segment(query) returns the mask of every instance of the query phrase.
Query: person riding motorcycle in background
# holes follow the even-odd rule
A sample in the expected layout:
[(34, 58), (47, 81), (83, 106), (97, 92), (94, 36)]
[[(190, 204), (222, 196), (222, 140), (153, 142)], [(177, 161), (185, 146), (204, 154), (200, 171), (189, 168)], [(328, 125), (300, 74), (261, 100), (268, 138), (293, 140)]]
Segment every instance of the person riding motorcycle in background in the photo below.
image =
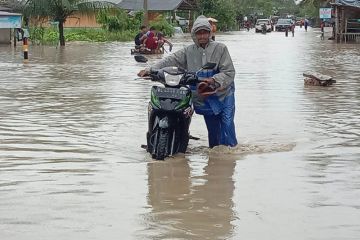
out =
[(145, 27), (144, 25), (140, 27), (140, 32), (136, 35), (134, 39), (135, 47), (137, 49), (141, 49), (139, 48), (144, 47), (143, 43), (146, 37), (147, 30), (148, 32), (146, 25)]
[[(195, 87), (192, 87), (194, 108), (196, 113), (204, 116), (208, 132), (209, 148), (220, 145), (224, 145), (233, 147), (237, 145), (234, 120), (235, 110), (235, 85), (234, 83), (235, 71), (232, 60), (227, 48), (224, 44), (211, 40), (211, 26), (208, 20), (205, 16), (199, 16), (194, 23), (191, 33), (194, 42), (195, 43), (180, 50), (156, 63), (152, 68), (159, 69), (171, 66), (175, 66), (183, 68), (189, 71), (195, 72), (208, 62), (217, 63), (214, 69), (208, 69), (198, 72), (198, 78), (203, 81)], [(139, 71), (138, 76), (142, 77), (150, 74), (150, 68)], [(216, 89), (211, 87), (216, 85)]]

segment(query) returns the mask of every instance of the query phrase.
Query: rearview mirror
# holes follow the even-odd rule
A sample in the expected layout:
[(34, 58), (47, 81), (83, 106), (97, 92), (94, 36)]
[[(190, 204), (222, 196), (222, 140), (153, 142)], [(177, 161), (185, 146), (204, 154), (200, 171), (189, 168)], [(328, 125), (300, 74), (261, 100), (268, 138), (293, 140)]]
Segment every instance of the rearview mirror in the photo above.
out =
[(137, 62), (146, 63), (148, 60), (145, 56), (141, 55), (135, 55), (134, 57)]
[(208, 62), (201, 68), (206, 69), (214, 69), (216, 65), (216, 63)]

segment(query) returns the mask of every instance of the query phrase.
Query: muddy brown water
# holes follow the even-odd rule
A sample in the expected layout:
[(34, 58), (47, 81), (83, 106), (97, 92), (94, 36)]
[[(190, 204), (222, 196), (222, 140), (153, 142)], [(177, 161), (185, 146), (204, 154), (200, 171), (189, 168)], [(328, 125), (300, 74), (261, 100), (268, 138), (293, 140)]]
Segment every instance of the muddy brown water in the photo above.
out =
[[(360, 44), (337, 45), (329, 41), (320, 41), (320, 31), (297, 29), (295, 36), (286, 38), (283, 33), (257, 34), (250, 32), (235, 32), (218, 35), (216, 39), (228, 45), (236, 70), (236, 124), (239, 146), (234, 149), (219, 147), (212, 150), (207, 149), (206, 131), (202, 116), (194, 116), (191, 127), (192, 135), (200, 137), (200, 141), (190, 141), (188, 154), (172, 157), (163, 162), (153, 161), (139, 145), (144, 144), (147, 124), (147, 104), (152, 83), (134, 79), (137, 72), (145, 65), (135, 62), (130, 54), (132, 43), (70, 43), (64, 48), (30, 46), (30, 63), (22, 64), (21, 47), (0, 46), (0, 236), (1, 240), (44, 239), (273, 239), (318, 239), (360, 239)], [(306, 71), (314, 71), (333, 76), (338, 82), (332, 87), (304, 87), (302, 74)], [(191, 42), (189, 36), (172, 38), (175, 51)], [(161, 56), (150, 56), (150, 64)]]

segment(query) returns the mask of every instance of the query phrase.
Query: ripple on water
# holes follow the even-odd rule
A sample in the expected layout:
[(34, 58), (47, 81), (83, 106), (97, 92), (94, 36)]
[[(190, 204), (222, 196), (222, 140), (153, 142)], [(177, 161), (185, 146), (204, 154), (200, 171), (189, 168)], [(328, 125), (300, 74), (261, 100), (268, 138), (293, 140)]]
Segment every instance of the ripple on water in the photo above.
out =
[(211, 149), (207, 147), (204, 146), (189, 148), (188, 151), (191, 154), (197, 154), (222, 155), (230, 155), (253, 154), (270, 153), (275, 152), (286, 152), (291, 151), (295, 148), (296, 144), (296, 143), (283, 144), (279, 143), (273, 143), (271, 144), (265, 144), (261, 145), (251, 144), (238, 144), (238, 145), (234, 147), (222, 146), (224, 145), (217, 146)]

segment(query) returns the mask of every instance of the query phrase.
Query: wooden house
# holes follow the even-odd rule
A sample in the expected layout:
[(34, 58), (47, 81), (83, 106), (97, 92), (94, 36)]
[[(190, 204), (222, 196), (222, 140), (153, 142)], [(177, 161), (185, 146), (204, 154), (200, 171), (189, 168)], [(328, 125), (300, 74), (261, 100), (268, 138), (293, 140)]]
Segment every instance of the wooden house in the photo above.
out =
[(335, 18), (334, 37), (337, 42), (355, 42), (360, 43), (360, 0), (332, 0), (331, 4), (334, 9)]

